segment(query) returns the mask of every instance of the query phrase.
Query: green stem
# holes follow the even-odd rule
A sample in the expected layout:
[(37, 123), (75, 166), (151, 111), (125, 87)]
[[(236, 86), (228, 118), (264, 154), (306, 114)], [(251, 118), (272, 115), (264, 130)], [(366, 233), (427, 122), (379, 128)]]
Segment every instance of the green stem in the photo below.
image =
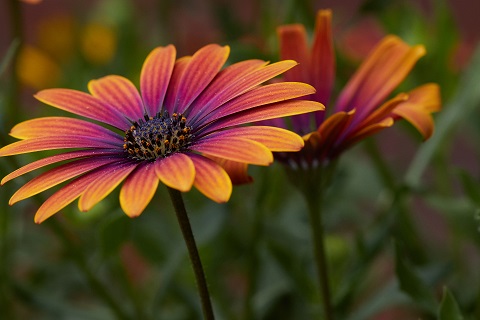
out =
[[(322, 194), (323, 190), (319, 191), (316, 198), (311, 192), (305, 195), (308, 207), (313, 244), (314, 255), (319, 282), (319, 286), (321, 291), (325, 316), (325, 320), (333, 320), (333, 309), (331, 299), (331, 293), (329, 281), (327, 260), (325, 246), (325, 238), (322, 214)], [(319, 181), (319, 187), (321, 184)], [(321, 186), (319, 189), (323, 189)]]
[(172, 201), (181, 230), (188, 250), (190, 259), (196, 280), (197, 287), (200, 297), (204, 319), (207, 320), (213, 320), (214, 318), (213, 310), (203, 268), (197, 248), (189, 220), (182, 197), (181, 192), (175, 189), (168, 187), (169, 194)]

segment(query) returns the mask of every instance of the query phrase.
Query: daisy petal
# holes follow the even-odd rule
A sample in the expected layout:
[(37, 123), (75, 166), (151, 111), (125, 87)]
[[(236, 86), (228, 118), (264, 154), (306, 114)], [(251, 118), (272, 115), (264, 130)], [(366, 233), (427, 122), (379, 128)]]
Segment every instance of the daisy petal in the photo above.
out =
[(303, 139), (295, 133), (284, 129), (266, 126), (249, 126), (247, 127), (239, 127), (215, 133), (205, 138), (207, 140), (211, 137), (221, 136), (223, 139), (232, 137), (235, 138), (242, 138), (256, 141), (266, 146), (270, 151), (279, 152), (293, 152), (298, 151), (303, 147), (304, 143)]
[(33, 139), (18, 141), (5, 146), (0, 149), (0, 156), (5, 156), (21, 154), (32, 152), (50, 150), (61, 149), (84, 148), (92, 148), (109, 149), (113, 147), (121, 148), (122, 143), (113, 143), (92, 137), (82, 136), (76, 136), (74, 137), (41, 137)]
[(373, 135), (386, 128), (390, 127), (394, 124), (394, 120), (391, 118), (386, 118), (380, 122), (372, 124), (366, 127), (364, 127), (360, 130), (356, 132), (352, 135), (348, 137), (343, 145), (343, 150), (366, 138)]
[(304, 113), (324, 110), (324, 106), (319, 102), (303, 100), (294, 100), (292, 101), (281, 102), (258, 107), (244, 111), (222, 118), (207, 125), (196, 134), (201, 135), (221, 129), (235, 126), (247, 123), (295, 115)]
[(11, 130), (10, 135), (19, 139), (30, 139), (45, 136), (79, 136), (77, 135), (86, 136), (97, 137), (101, 136), (112, 141), (123, 141), (123, 138), (111, 131), (101, 126), (94, 123), (74, 118), (60, 117), (45, 117), (24, 121), (14, 126)]
[(219, 203), (223, 203), (228, 201), (232, 192), (232, 183), (227, 173), (216, 163), (212, 160), (196, 154), (189, 154), (190, 159), (193, 161), (195, 168), (196, 175), (195, 176), (194, 186), (203, 194), (214, 201)]
[(180, 153), (176, 153), (174, 154), (162, 159), (158, 159), (155, 163), (155, 171), (159, 179), (167, 186), (178, 190), (182, 192), (186, 192), (190, 190), (193, 184), (195, 177), (195, 168), (193, 162), (187, 155)]
[(109, 124), (122, 130), (129, 128), (130, 124), (124, 115), (98, 99), (86, 93), (69, 89), (46, 89), (35, 94), (35, 98), (42, 102), (57, 108), (82, 116)]
[(262, 144), (251, 140), (241, 138), (231, 137), (229, 139), (225, 139), (220, 135), (217, 137), (203, 140), (199, 143), (191, 147), (190, 150), (196, 151), (208, 155), (240, 162), (259, 165), (270, 165), (273, 161), (273, 156), (270, 150)]
[(174, 111), (179, 113), (183, 113), (205, 88), (209, 85), (212, 80), (219, 72), (227, 60), (230, 50), (231, 49), (227, 46), (222, 47), (213, 43), (204, 47), (197, 51), (193, 56), (183, 76), (179, 86)]
[(0, 185), (2, 185), (9, 181), (29, 172), (51, 164), (67, 160), (83, 158), (84, 157), (90, 157), (104, 155), (111, 155), (118, 154), (118, 151), (112, 149), (110, 150), (107, 149), (103, 150), (84, 150), (74, 151), (56, 155), (38, 160), (28, 164), (12, 172), (6, 176), (1, 180)]
[(375, 123), (380, 122), (384, 119), (391, 116), (392, 111), (396, 109), (400, 104), (406, 102), (408, 98), (409, 98), (407, 94), (402, 93), (384, 103), (378, 108), (372, 112), (358, 125), (355, 127), (358, 128), (366, 127)]
[(105, 102), (111, 106), (114, 109), (118, 110), (128, 118), (133, 121), (142, 118), (144, 113), (144, 110), (141, 98), (136, 88), (131, 81), (121, 76), (114, 75), (110, 75), (96, 80), (91, 80), (88, 84), (88, 88), (92, 95), (100, 100)]
[(140, 215), (144, 210), (153, 197), (160, 181), (155, 173), (155, 166), (150, 163), (141, 163), (126, 179), (120, 191), (120, 204), (124, 212), (130, 217), (135, 217)]
[(211, 159), (221, 166), (227, 173), (233, 185), (238, 185), (250, 183), (254, 180), (248, 173), (248, 164), (242, 162), (238, 162), (220, 158), (211, 156), (207, 158)]
[(103, 175), (91, 183), (80, 197), (78, 205), (80, 210), (85, 212), (91, 209), (95, 205), (102, 200), (116, 188), (137, 166), (138, 164), (134, 162), (128, 162), (123, 164), (120, 163), (114, 167), (114, 170)]
[(36, 213), (34, 219), (35, 223), (41, 223), (65, 207), (72, 202), (82, 194), (92, 182), (103, 176), (108, 175), (117, 168), (117, 164), (111, 164), (99, 168), (89, 172), (82, 176), (70, 182), (52, 195), (42, 204)]
[(165, 100), (164, 107), (170, 114), (173, 113), (174, 108), (177, 103), (177, 97), (179, 86), (181, 82), (183, 75), (189, 64), (192, 58), (193, 57), (187, 56), (176, 60), (170, 81), (168, 86), (166, 95)]
[(307, 36), (304, 26), (300, 24), (291, 24), (278, 27), (277, 32), (279, 40), (280, 50), (280, 60), (292, 60), (298, 62), (298, 66), (284, 73), (284, 81), (299, 81), (308, 83), (312, 83), (309, 75), (310, 67), (310, 55), (308, 51)]
[(172, 45), (164, 47), (158, 47), (149, 54), (144, 63), (141, 73), (140, 85), (143, 99), (146, 108), (149, 115), (153, 116), (161, 110), (169, 84), (175, 63), (176, 51), (175, 47)]
[[(311, 86), (307, 84), (298, 82), (282, 82), (263, 86), (253, 89), (234, 99), (220, 107), (214, 112), (208, 113), (203, 121), (206, 122), (233, 114), (239, 112), (259, 106), (296, 98), (311, 94), (315, 92), (315, 89)], [(196, 124), (192, 122), (192, 126)]]
[(225, 89), (216, 95), (213, 100), (209, 101), (201, 111), (197, 111), (193, 117), (189, 120), (194, 121), (202, 115), (210, 113), (226, 102), (248, 91), (262, 83), (273, 78), (274, 77), (297, 65), (296, 61), (289, 60), (285, 60), (256, 69), (240, 78), (239, 76), (238, 80), (230, 84), (226, 82), (224, 84)]
[(118, 161), (118, 158), (101, 156), (101, 157), (90, 158), (82, 159), (61, 165), (50, 170), (34, 178), (21, 187), (11, 198), (9, 202), (10, 205), (39, 193), (50, 188), (70, 179), (106, 164)]

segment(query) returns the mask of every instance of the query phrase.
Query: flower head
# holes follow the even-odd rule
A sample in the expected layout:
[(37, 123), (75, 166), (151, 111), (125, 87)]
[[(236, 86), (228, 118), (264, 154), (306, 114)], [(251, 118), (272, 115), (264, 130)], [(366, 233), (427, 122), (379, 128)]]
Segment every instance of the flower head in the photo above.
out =
[[(432, 113), (440, 110), (439, 87), (435, 84), (426, 84), (406, 93), (401, 93), (391, 99), (385, 100), (408, 74), (419, 58), (425, 54), (425, 49), (422, 45), (410, 46), (397, 37), (389, 35), (385, 37), (370, 53), (339, 94), (331, 109), (327, 107), (328, 116), (323, 113), (306, 114), (292, 117), (292, 124), (295, 132), (304, 135), (305, 147), (301, 152), (294, 154), (279, 154), (279, 159), (296, 165), (300, 164), (309, 165), (328, 162), (337, 157), (346, 149), (361, 140), (393, 125), (395, 121), (401, 118), (405, 119), (415, 126), (426, 140), (432, 135), (434, 128)], [(293, 59), (299, 62), (299, 67), (286, 72), (284, 76), (286, 81), (302, 81), (315, 86), (316, 93), (312, 95), (312, 99), (328, 105), (331, 100), (335, 77), (335, 63), (331, 27), (331, 10), (319, 10), (317, 17), (313, 45), (309, 50), (306, 33), (303, 25), (297, 24), (278, 27), (281, 59)], [(281, 127), (286, 127), (284, 120), (276, 119), (273, 123)]]
[(124, 181), (120, 191), (120, 204), (125, 213), (132, 217), (140, 215), (153, 196), (160, 181), (170, 187), (186, 193), (193, 185), (206, 196), (217, 202), (224, 202), (229, 199), (232, 189), (231, 180), (222, 167), (211, 158), (226, 159), (248, 164), (267, 165), (273, 161), (272, 151), (298, 151), (303, 145), (303, 140), (297, 135), (284, 129), (265, 126), (243, 126), (247, 123), (320, 110), (324, 107), (318, 102), (298, 100), (301, 96), (312, 94), (314, 90), (310, 85), (292, 82), (278, 83), (262, 86), (262, 83), (297, 65), (293, 60), (269, 64), (260, 60), (249, 60), (233, 64), (223, 69), (229, 53), (229, 47), (210, 45), (203, 47), (192, 56), (177, 59), (174, 45), (154, 49), (144, 63), (140, 77), (140, 93), (129, 79), (113, 75), (90, 81), (88, 87), (90, 94), (70, 89), (49, 89), (38, 92), (35, 97), (46, 104), (100, 123), (67, 117), (47, 117), (24, 121), (11, 130), (11, 136), (22, 140), (0, 148), (0, 157), (47, 150), (74, 149), (23, 166), (2, 179), (1, 184), (41, 167), (67, 161), (34, 178), (21, 187), (10, 199), (10, 205), (72, 179), (44, 202), (35, 214), (35, 222), (40, 223), (78, 198), (80, 211), (87, 211)]

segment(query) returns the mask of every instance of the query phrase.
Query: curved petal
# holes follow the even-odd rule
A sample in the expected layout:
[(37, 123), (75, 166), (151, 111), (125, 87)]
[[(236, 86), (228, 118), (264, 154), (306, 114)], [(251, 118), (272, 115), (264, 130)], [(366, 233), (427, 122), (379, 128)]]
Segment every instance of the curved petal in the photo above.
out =
[(295, 115), (304, 113), (324, 110), (324, 106), (320, 102), (301, 100), (290, 100), (292, 101), (280, 102), (254, 108), (237, 113), (233, 115), (227, 116), (218, 120), (214, 121), (195, 133), (197, 137), (220, 129), (237, 126), (242, 124), (271, 119)]
[(57, 108), (82, 116), (109, 124), (122, 130), (129, 129), (130, 124), (125, 116), (118, 111), (94, 97), (86, 93), (69, 89), (48, 89), (40, 91), (33, 96), (42, 102)]
[[(434, 131), (435, 124), (432, 115), (428, 112), (426, 112), (420, 108), (416, 108), (408, 106), (404, 106), (402, 109), (393, 111), (395, 114), (406, 120), (411, 124), (419, 131), (423, 138), (425, 140), (429, 139), (432, 135)], [(411, 105), (411, 103), (407, 102), (406, 105)]]
[(12, 172), (6, 176), (1, 180), (0, 185), (2, 185), (9, 181), (29, 172), (51, 164), (67, 160), (76, 159), (87, 157), (92, 157), (104, 155), (113, 155), (118, 154), (118, 150), (106, 149), (104, 150), (98, 149), (96, 150), (83, 150), (68, 152), (41, 159), (28, 164)]
[(82, 136), (101, 137), (105, 139), (114, 142), (122, 143), (123, 139), (121, 136), (97, 124), (79, 119), (63, 117), (45, 117), (24, 121), (14, 126), (11, 130), (10, 135), (19, 139), (29, 139), (47, 136), (51, 136), (55, 137), (62, 136)]
[(409, 97), (407, 94), (402, 93), (384, 103), (378, 108), (371, 113), (359, 124), (352, 130), (356, 130), (372, 125), (372, 124), (380, 122), (386, 118), (391, 116), (392, 111), (394, 110), (403, 103), (405, 103)]
[(188, 149), (195, 151), (211, 156), (232, 160), (234, 161), (260, 165), (270, 165), (273, 161), (273, 156), (270, 150), (260, 143), (248, 139), (229, 137), (231, 138), (225, 139), (221, 137), (212, 138), (203, 140), (199, 143), (192, 146)]
[(61, 149), (84, 148), (89, 148), (110, 149), (114, 147), (118, 148), (119, 150), (123, 150), (120, 142), (115, 144), (107, 141), (103, 141), (101, 138), (97, 138), (84, 136), (76, 136), (74, 137), (42, 137), (33, 139), (18, 141), (10, 144), (0, 149), (0, 156), (5, 156), (21, 154), (32, 152), (50, 150)]
[(310, 55), (308, 49), (306, 30), (302, 24), (291, 24), (289, 25), (284, 25), (277, 28), (277, 32), (279, 40), (280, 52), (280, 60), (291, 60), (295, 61), (300, 65), (285, 72), (283, 77), (285, 81), (299, 81), (307, 83), (311, 83), (310, 74)]
[(104, 174), (94, 181), (90, 183), (80, 197), (78, 205), (80, 210), (85, 212), (89, 210), (95, 205), (102, 200), (116, 188), (139, 164), (135, 162), (129, 161), (125, 163), (119, 163), (113, 168), (115, 169)]
[(167, 186), (178, 190), (182, 192), (186, 192), (190, 190), (193, 184), (195, 177), (195, 168), (193, 162), (187, 155), (180, 153), (176, 153), (165, 158), (157, 159), (155, 163), (155, 171), (159, 179)]
[[(234, 99), (228, 102), (214, 111), (206, 115), (204, 119), (198, 119), (204, 122), (207, 122), (239, 112), (259, 106), (292, 99), (308, 95), (314, 93), (315, 89), (311, 86), (307, 84), (299, 82), (282, 82), (280, 83), (275, 83), (263, 86), (253, 89)], [(191, 122), (193, 126), (195, 126), (195, 122)]]
[(142, 68), (140, 80), (141, 91), (146, 110), (149, 115), (153, 116), (161, 110), (170, 81), (175, 63), (176, 51), (175, 47), (172, 44), (165, 47), (158, 47), (151, 52), (146, 59)]
[(118, 162), (118, 158), (112, 157), (98, 156), (100, 157), (86, 158), (61, 165), (46, 172), (34, 178), (21, 187), (11, 198), (9, 202), (10, 205), (39, 193), (59, 184), (70, 179), (104, 165), (111, 163)]
[(188, 115), (192, 115), (195, 116), (204, 110), (209, 110), (211, 105), (217, 106), (221, 104), (221, 101), (226, 101), (244, 92), (242, 90), (232, 89), (238, 87), (238, 82), (253, 71), (257, 70), (266, 65), (267, 62), (260, 60), (246, 60), (231, 65), (220, 71), (218, 75), (215, 77), (211, 83), (194, 102), (188, 111)]
[(164, 106), (165, 110), (169, 112), (170, 114), (173, 113), (174, 108), (177, 103), (177, 95), (178, 91), (183, 75), (189, 64), (192, 58), (193, 57), (187, 56), (178, 59), (175, 63), (171, 78), (167, 90)]
[(124, 212), (130, 217), (135, 217), (140, 215), (144, 210), (153, 197), (160, 181), (155, 173), (155, 166), (151, 163), (146, 163), (144, 162), (139, 164), (135, 170), (128, 176), (123, 185), (120, 192), (120, 205)]
[(175, 104), (174, 111), (180, 113), (184, 113), (190, 105), (209, 84), (222, 68), (228, 57), (230, 50), (228, 46), (221, 47), (220, 45), (212, 44), (204, 47), (199, 50), (193, 55), (191, 60), (182, 77), (178, 90)]
[(368, 137), (371, 136), (388, 127), (390, 127), (394, 124), (394, 120), (391, 118), (387, 118), (379, 122), (375, 123), (363, 128), (349, 136), (342, 142), (341, 149), (343, 150)]
[(214, 201), (220, 203), (228, 202), (232, 192), (232, 183), (227, 173), (216, 163), (212, 160), (196, 154), (188, 154), (194, 165), (196, 174), (195, 177), (194, 186), (203, 194)]
[(106, 102), (114, 109), (118, 110), (128, 118), (133, 121), (144, 117), (144, 110), (142, 101), (137, 89), (131, 81), (121, 76), (113, 75), (109, 75), (96, 80), (91, 80), (88, 84), (88, 88), (92, 95), (100, 100)]
[(233, 185), (240, 185), (249, 183), (253, 182), (253, 178), (248, 174), (248, 164), (242, 162), (238, 162), (225, 159), (211, 156), (207, 158), (211, 159), (221, 166), (227, 173)]
[(91, 171), (70, 182), (52, 195), (43, 203), (37, 211), (34, 218), (35, 223), (41, 223), (65, 207), (77, 198), (86, 190), (88, 186), (100, 177), (107, 175), (116, 169), (117, 164), (113, 164), (107, 165)]
[(224, 139), (237, 138), (242, 138), (256, 141), (266, 146), (270, 151), (277, 152), (293, 152), (298, 151), (303, 147), (304, 143), (303, 139), (300, 136), (293, 132), (280, 128), (265, 126), (249, 126), (245, 127), (240, 127), (214, 133), (203, 139), (207, 140), (211, 137), (220, 137)]

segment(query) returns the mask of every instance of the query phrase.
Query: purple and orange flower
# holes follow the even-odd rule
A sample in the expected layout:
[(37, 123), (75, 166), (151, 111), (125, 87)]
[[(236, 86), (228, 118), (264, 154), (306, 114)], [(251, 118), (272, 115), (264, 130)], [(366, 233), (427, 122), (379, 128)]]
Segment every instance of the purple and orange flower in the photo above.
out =
[(317, 102), (297, 99), (314, 93), (314, 88), (304, 83), (288, 82), (260, 85), (297, 65), (294, 61), (288, 60), (270, 64), (260, 60), (249, 60), (233, 64), (223, 69), (229, 54), (229, 48), (211, 44), (202, 48), (193, 55), (176, 59), (175, 46), (159, 47), (152, 51), (144, 63), (140, 77), (140, 93), (131, 81), (121, 76), (112, 75), (88, 82), (90, 94), (70, 89), (49, 89), (38, 92), (35, 97), (44, 103), (94, 121), (65, 117), (46, 117), (26, 121), (14, 126), (10, 134), (21, 140), (0, 148), (0, 157), (46, 150), (72, 149), (30, 163), (5, 176), (1, 184), (47, 165), (62, 163), (27, 182), (10, 199), (10, 205), (70, 180), (40, 206), (35, 216), (35, 222), (40, 223), (77, 199), (80, 211), (88, 211), (124, 181), (120, 191), (120, 205), (130, 218), (140, 215), (153, 197), (160, 181), (167, 186), (183, 192), (189, 191), (193, 185), (207, 197), (218, 202), (228, 201), (232, 191), (232, 184), (227, 172), (214, 160), (223, 159), (245, 164), (268, 165), (273, 161), (272, 151), (299, 151), (303, 146), (303, 140), (296, 134), (281, 128), (265, 126), (246, 126), (247, 123), (322, 110), (324, 105)]
[[(340, 92), (329, 113), (328, 111), (335, 80), (335, 59), (331, 27), (331, 10), (320, 10), (317, 15), (314, 38), (312, 48), (308, 47), (306, 31), (302, 24), (283, 25), (278, 29), (281, 59), (292, 59), (298, 61), (300, 66), (285, 73), (284, 77), (285, 81), (299, 81), (308, 83), (315, 87), (316, 91), (310, 98), (327, 106), (327, 112), (300, 115), (290, 118), (294, 131), (302, 135), (305, 141), (305, 146), (300, 153), (287, 154), (279, 154), (279, 159), (294, 165), (311, 165), (327, 163), (336, 158), (346, 149), (365, 138), (393, 125), (395, 121), (402, 118), (410, 122), (422, 135), (424, 139), (428, 139), (434, 131), (434, 122), (431, 114), (440, 110), (441, 104), (438, 85), (431, 83), (423, 85), (407, 93), (401, 93), (385, 102), (387, 98), (409, 73), (415, 64), (426, 52), (422, 45), (410, 46), (397, 37), (392, 35), (385, 37), (370, 53), (366, 59)], [(282, 127), (287, 127), (284, 119), (276, 119), (267, 122)]]

